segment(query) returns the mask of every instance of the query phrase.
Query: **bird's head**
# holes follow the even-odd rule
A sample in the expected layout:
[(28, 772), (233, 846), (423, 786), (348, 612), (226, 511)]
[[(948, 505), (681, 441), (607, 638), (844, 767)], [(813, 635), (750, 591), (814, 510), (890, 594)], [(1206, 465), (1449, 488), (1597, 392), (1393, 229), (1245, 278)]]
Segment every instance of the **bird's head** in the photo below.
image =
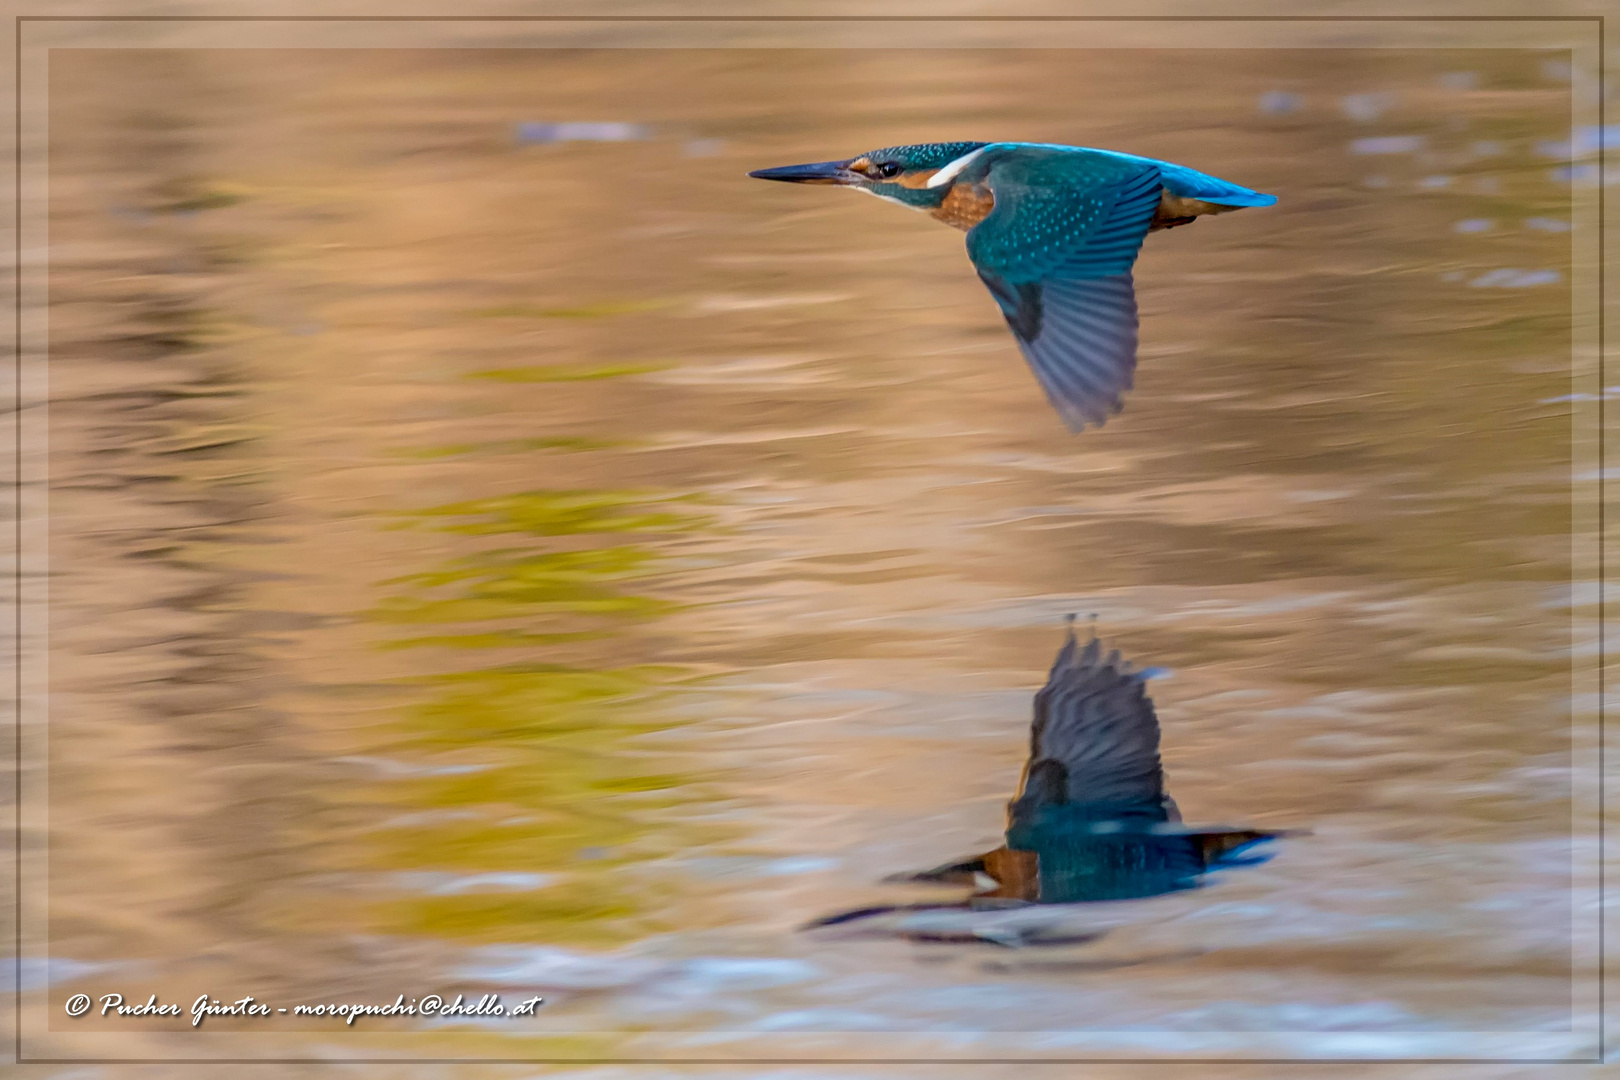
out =
[(849, 159), (763, 169), (750, 172), (749, 176), (760, 179), (851, 187), (915, 207), (938, 206), (949, 192), (950, 178), (929, 186), (939, 172), (953, 162), (986, 145), (981, 142), (951, 142), (899, 146), (870, 151)]

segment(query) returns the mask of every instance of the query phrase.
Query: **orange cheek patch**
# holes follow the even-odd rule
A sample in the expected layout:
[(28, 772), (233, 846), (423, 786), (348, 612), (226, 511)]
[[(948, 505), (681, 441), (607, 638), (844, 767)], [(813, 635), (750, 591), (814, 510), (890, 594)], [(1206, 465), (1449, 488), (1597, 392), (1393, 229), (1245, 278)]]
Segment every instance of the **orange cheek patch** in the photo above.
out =
[(919, 170), (901, 174), (891, 182), (910, 189), (920, 189), (926, 187), (928, 180), (936, 174), (937, 170)]
[(852, 171), (861, 172), (868, 168), (870, 164), (869, 160), (864, 156), (851, 161), (847, 167)]

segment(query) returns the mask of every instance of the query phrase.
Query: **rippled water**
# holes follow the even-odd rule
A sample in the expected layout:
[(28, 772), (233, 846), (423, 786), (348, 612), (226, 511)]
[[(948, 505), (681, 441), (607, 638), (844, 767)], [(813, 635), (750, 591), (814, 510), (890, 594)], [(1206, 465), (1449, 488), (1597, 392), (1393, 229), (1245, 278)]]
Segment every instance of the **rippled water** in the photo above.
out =
[[(1571, 587), (1571, 415), (1593, 399), (1570, 382), (1570, 194), (1599, 149), (1569, 125), (1569, 85), (1534, 52), (954, 53), (640, 51), (63, 55), (52, 60), (50, 1001), (85, 992), (377, 1002), (432, 992), (547, 997), (535, 1020), (486, 1022), (431, 1042), (438, 1056), (758, 1052), (750, 1033), (805, 1053), (933, 1054), (978, 1048), (1368, 1052), (1354, 1033), (1409, 1033), (1424, 1052), (1569, 1031), (1572, 975), (1571, 808), (1571, 656), (1588, 659), (1593, 586)], [(1030, 698), (1076, 610), (1140, 665), (1154, 665), (1169, 785), (1189, 821), (1311, 829), (1265, 865), (1153, 902), (1097, 943), (1049, 951), (809, 936), (795, 927), (829, 911), (913, 895), (879, 879), (996, 846), (1027, 746)], [(1070, 435), (1044, 401), (951, 230), (875, 200), (744, 180), (745, 170), (936, 138), (1041, 139), (1160, 155), (1279, 195), (1282, 202), (1151, 237), (1138, 267), (1143, 359), (1125, 411), (1099, 432)], [(120, 1031), (120, 1046), (174, 1049), (159, 1025), (54, 1018), (54, 1031)], [(363, 1045), (328, 1022), (282, 1019), (299, 1053)]]

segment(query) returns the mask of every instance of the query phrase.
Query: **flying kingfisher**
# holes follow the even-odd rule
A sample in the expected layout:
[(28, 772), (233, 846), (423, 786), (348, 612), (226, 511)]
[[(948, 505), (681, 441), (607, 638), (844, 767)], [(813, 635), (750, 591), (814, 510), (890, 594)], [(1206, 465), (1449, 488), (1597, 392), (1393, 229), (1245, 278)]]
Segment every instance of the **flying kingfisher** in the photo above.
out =
[(1275, 198), (1180, 165), (1119, 152), (1051, 144), (952, 142), (889, 147), (843, 160), (756, 170), (748, 175), (761, 179), (851, 187), (919, 210), (965, 231), (968, 255), (999, 306), (1050, 401), (1072, 430), (1100, 424), (1121, 408), (1121, 394), (1133, 385), (1138, 322), (1131, 270), (1147, 232), (1188, 224), (1200, 216), (1275, 204)]
[(1095, 634), (1083, 648), (1071, 627), (1043, 688), (1035, 697), (1029, 756), (1017, 796), (1009, 804), (1004, 845), (977, 857), (886, 880), (967, 886), (972, 892), (964, 901), (864, 907), (815, 920), (805, 929), (838, 926), (920, 940), (987, 941), (1006, 946), (1082, 942), (1142, 917), (1141, 900), (1197, 888), (1209, 872), (1264, 861), (1268, 856), (1251, 849), (1295, 831), (1185, 826), (1165, 787), (1159, 755), (1160, 728), (1143, 684), (1150, 673), (1137, 671), (1115, 651), (1105, 653)]

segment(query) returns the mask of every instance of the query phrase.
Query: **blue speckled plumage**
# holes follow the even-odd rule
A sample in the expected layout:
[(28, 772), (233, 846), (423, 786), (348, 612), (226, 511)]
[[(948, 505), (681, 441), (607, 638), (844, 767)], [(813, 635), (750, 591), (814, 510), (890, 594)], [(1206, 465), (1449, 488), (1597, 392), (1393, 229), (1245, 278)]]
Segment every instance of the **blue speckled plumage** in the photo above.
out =
[(1155, 229), (1177, 227), (1201, 215), (1274, 204), (1276, 198), (1177, 164), (1114, 151), (1051, 144), (954, 142), (889, 147), (846, 160), (755, 171), (757, 178), (858, 187), (967, 229), (967, 251), (1053, 406), (1074, 430), (1101, 423), (1121, 407), (1122, 394), (1132, 386), (1137, 344), (1137, 315), (1131, 271), (1145, 236)]

